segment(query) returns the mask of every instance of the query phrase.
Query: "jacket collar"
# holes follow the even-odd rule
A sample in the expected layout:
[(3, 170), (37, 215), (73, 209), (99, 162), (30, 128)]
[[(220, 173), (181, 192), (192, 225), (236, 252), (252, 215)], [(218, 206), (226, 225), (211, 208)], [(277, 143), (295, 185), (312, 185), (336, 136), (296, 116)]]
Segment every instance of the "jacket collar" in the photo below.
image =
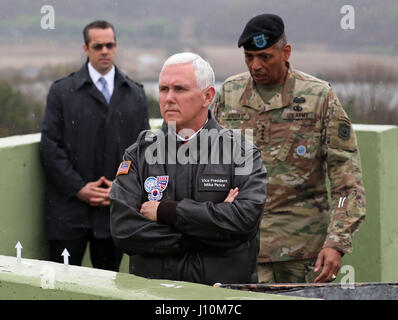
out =
[[(86, 84), (93, 84), (93, 83), (89, 74), (88, 67), (88, 61), (86, 61), (81, 68), (81, 69), (77, 71), (74, 75), (74, 82), (75, 90), (78, 90)], [(129, 85), (131, 88), (133, 84), (131, 80), (127, 78), (127, 76), (118, 69), (116, 65), (115, 66), (115, 78), (114, 83), (115, 87), (118, 86), (125, 84)]]
[(240, 104), (248, 106), (252, 108), (261, 112), (282, 108), (292, 103), (293, 101), (293, 94), (295, 83), (294, 71), (291, 66), (290, 62), (286, 62), (286, 66), (288, 67), (288, 71), (286, 79), (284, 83), (283, 88), (281, 94), (277, 94), (266, 103), (263, 101), (260, 95), (255, 86), (254, 79), (250, 76), (246, 87), (240, 99)]
[[(204, 125), (202, 129), (214, 129), (221, 130), (222, 128), (219, 124), (215, 118), (215, 117), (211, 111), (209, 109), (208, 114), (208, 120), (206, 124)], [(161, 130), (166, 134), (168, 133), (168, 126), (166, 122), (164, 120), (162, 124)]]

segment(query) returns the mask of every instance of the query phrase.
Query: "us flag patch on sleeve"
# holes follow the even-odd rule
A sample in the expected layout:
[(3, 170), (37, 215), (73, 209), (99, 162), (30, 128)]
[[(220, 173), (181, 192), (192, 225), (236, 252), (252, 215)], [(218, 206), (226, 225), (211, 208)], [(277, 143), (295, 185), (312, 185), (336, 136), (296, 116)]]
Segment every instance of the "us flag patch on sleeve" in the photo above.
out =
[(131, 166), (131, 161), (123, 161), (119, 166), (116, 176), (116, 177), (121, 174), (128, 174), (129, 171)]

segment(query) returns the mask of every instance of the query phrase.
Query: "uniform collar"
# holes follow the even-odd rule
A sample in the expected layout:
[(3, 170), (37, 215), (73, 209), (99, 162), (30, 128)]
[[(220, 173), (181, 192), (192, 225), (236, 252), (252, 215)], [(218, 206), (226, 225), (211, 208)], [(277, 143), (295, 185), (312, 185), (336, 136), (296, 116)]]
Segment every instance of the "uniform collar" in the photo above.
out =
[(282, 89), (282, 92), (277, 94), (267, 103), (263, 101), (255, 85), (253, 78), (250, 76), (246, 87), (240, 99), (240, 104), (248, 106), (252, 108), (261, 112), (282, 108), (292, 103), (293, 99), (293, 95), (295, 82), (294, 71), (291, 66), (290, 62), (286, 62), (287, 68), (288, 66), (288, 71), (286, 79)]

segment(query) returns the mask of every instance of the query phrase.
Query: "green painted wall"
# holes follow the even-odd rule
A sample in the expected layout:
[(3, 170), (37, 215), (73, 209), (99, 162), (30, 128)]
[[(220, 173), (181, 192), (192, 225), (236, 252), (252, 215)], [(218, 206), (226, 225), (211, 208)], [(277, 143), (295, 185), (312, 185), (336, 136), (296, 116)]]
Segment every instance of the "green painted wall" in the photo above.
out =
[(43, 188), (43, 173), (39, 161), (38, 144), (40, 137), (39, 133), (30, 135), (16, 136), (0, 139), (0, 249), (0, 254), (14, 256), (16, 251), (15, 246), (18, 241), (22, 242), (24, 256), (34, 258), (46, 258), (48, 255), (48, 247), (46, 241), (44, 230), (44, 218), (42, 209), (44, 189)]
[[(394, 126), (374, 125), (354, 125), (357, 136), (361, 157), (363, 176), (366, 194), (366, 217), (359, 230), (354, 236), (353, 247), (353, 253), (342, 258), (342, 265), (350, 265), (354, 267), (356, 282), (398, 282), (398, 192), (398, 168), (397, 164), (398, 156), (398, 128)], [(345, 274), (340, 274), (336, 281), (340, 280)]]
[[(398, 282), (397, 264), (398, 260), (398, 192), (398, 168), (396, 164), (398, 157), (398, 128), (394, 126), (377, 126), (355, 125), (361, 155), (363, 174), (367, 199), (367, 217), (354, 238), (354, 254), (344, 256), (342, 265), (353, 265), (355, 272), (355, 282)], [(15, 256), (16, 252), (15, 245), (19, 240), (23, 245), (22, 254), (23, 258), (31, 258), (44, 260), (48, 258), (48, 247), (44, 230), (43, 201), (43, 173), (40, 165), (38, 151), (39, 134), (0, 138), (0, 255)], [(124, 256), (121, 267), (121, 272), (128, 272), (128, 257)], [(91, 266), (87, 252), (83, 261), (83, 266)], [(337, 282), (344, 275), (340, 274)]]
[[(389, 130), (382, 133), (379, 140), (380, 144), (379, 166), (380, 174), (379, 184), (380, 192), (380, 229), (381, 241), (380, 245), (381, 251), (381, 282), (398, 282), (398, 137), (397, 130)], [(387, 157), (381, 156), (388, 153)]]
[[(40, 140), (40, 134), (30, 134), (32, 135), (14, 136), (0, 139), (0, 243), (0, 254), (11, 256), (15, 256), (16, 252), (15, 245), (19, 240), (23, 247), (22, 251), (23, 257), (30, 258), (48, 259), (49, 255), (49, 249), (46, 239), (43, 209), (44, 183), (44, 177), (39, 158), (38, 144)], [(128, 273), (128, 256), (124, 255), (121, 265), (120, 271)], [(88, 249), (82, 262), (84, 266), (92, 266), (89, 257)]]

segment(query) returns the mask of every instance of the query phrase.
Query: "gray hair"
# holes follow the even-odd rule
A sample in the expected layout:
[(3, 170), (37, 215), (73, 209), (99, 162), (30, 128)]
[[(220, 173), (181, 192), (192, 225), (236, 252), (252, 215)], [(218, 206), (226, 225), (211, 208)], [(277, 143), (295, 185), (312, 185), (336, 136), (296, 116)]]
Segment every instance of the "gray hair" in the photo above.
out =
[(182, 53), (178, 53), (171, 56), (166, 60), (161, 70), (160, 76), (165, 68), (166, 67), (172, 65), (185, 64), (192, 63), (194, 70), (197, 85), (201, 91), (209, 87), (215, 87), (215, 77), (214, 72), (210, 64), (198, 55), (190, 52), (184, 52)]
[(276, 48), (280, 51), (284, 50), (283, 49), (287, 44), (287, 38), (285, 34), (283, 34), (279, 40), (274, 44)]

